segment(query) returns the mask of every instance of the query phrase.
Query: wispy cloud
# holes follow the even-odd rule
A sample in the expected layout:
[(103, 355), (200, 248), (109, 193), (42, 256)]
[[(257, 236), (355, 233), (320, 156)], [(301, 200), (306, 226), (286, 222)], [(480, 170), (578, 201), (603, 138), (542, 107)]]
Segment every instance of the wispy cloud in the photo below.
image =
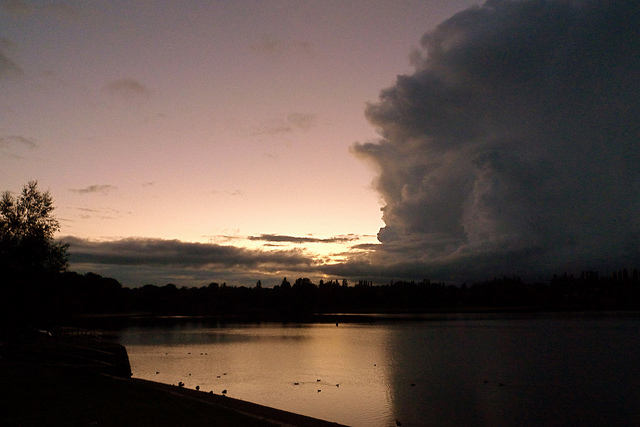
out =
[(211, 193), (214, 194), (222, 194), (230, 196), (241, 196), (243, 195), (243, 191), (238, 189), (234, 190), (212, 190)]
[(292, 124), (293, 126), (303, 130), (307, 131), (313, 128), (316, 123), (316, 119), (315, 115), (307, 113), (292, 113), (287, 116), (288, 122)]
[(32, 139), (17, 135), (9, 135), (5, 136), (0, 136), (0, 149), (7, 148), (14, 146), (20, 146), (28, 148), (33, 149), (37, 147), (37, 145)]
[(14, 62), (4, 53), (2, 48), (0, 46), (0, 79), (19, 79), (25, 77), (25, 74), (21, 67)]
[(128, 78), (123, 78), (121, 79), (115, 80), (108, 83), (103, 87), (103, 90), (110, 95), (116, 97), (126, 100), (134, 100), (145, 99), (151, 96), (151, 91), (143, 84), (136, 79)]
[(296, 53), (300, 52), (306, 54), (311, 54), (311, 46), (308, 42), (302, 41), (295, 41), (286, 39), (282, 39), (270, 34), (263, 34), (257, 42), (249, 46), (249, 51), (256, 54), (267, 55), (272, 55), (279, 56), (286, 53)]
[(314, 127), (316, 123), (316, 115), (308, 113), (293, 112), (293, 113), (288, 114), (286, 118), (275, 118), (261, 124), (254, 129), (254, 134), (259, 135), (263, 134), (268, 135), (274, 135), (290, 133), (297, 129), (308, 131)]
[(70, 191), (79, 194), (101, 194), (106, 195), (111, 193), (117, 190), (117, 187), (110, 185), (106, 185), (91, 185), (87, 187), (78, 189), (70, 189)]
[(291, 123), (285, 120), (280, 118), (276, 118), (262, 123), (258, 126), (254, 128), (254, 135), (275, 135), (288, 133), (292, 132), (294, 128)]
[(18, 160), (22, 160), (23, 156), (19, 154), (22, 148), (33, 149), (37, 148), (37, 144), (32, 139), (17, 135), (9, 135), (5, 136), (0, 136), (0, 152), (3, 156)]
[(294, 236), (271, 234), (262, 234), (258, 236), (249, 236), (247, 240), (256, 241), (262, 241), (274, 243), (275, 242), (298, 243), (300, 244), (305, 243), (343, 243), (358, 240), (358, 236), (352, 234), (344, 236), (337, 236), (329, 238), (300, 237)]
[(78, 217), (84, 220), (98, 218), (101, 220), (112, 220), (133, 215), (132, 211), (124, 211), (111, 208), (99, 208), (101, 209), (82, 207), (74, 207), (79, 212)]

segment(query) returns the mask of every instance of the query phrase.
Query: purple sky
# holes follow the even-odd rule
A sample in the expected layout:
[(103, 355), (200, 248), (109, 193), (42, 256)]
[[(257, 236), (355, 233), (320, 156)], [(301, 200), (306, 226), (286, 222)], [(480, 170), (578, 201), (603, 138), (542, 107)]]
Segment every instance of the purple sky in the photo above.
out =
[(214, 281), (246, 285), (279, 283), (283, 277), (370, 279), (378, 282), (406, 278), (460, 281), (500, 274), (544, 274), (583, 267), (616, 268), (638, 262), (640, 215), (639, 89), (638, 5), (630, 1), (490, 1), (483, 5), (476, 1), (156, 1), (0, 1), (0, 189), (17, 192), (30, 179), (52, 192), (62, 226), (58, 237), (70, 243), (71, 270), (109, 275), (132, 287), (149, 283), (204, 284)]

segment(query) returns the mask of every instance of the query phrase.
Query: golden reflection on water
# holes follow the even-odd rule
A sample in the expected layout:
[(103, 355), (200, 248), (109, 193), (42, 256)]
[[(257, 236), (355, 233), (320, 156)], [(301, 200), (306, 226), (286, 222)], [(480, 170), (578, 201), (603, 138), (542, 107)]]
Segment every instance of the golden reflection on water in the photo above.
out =
[(273, 325), (247, 325), (218, 328), (176, 328), (169, 330), (129, 329), (123, 333), (122, 339), (127, 348), (134, 377), (172, 384), (183, 382), (188, 389), (199, 386), (201, 391), (219, 393), (226, 389), (228, 396), (314, 417), (351, 425), (388, 425), (393, 418), (390, 403), (390, 381), (385, 352), (388, 330), (369, 326), (312, 324), (291, 326)]

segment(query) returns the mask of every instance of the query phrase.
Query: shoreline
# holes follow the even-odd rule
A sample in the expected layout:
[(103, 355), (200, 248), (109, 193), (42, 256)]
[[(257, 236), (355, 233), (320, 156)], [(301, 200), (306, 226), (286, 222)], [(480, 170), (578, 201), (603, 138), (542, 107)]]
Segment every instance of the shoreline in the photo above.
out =
[(202, 402), (206, 404), (224, 408), (259, 420), (282, 426), (335, 427), (346, 427), (341, 424), (270, 407), (255, 403), (222, 395), (201, 391), (191, 389), (133, 377), (129, 379), (121, 379), (124, 381), (130, 381), (168, 393)]
[(11, 390), (0, 402), (1, 424), (8, 426), (41, 425), (57, 425), (80, 426), (92, 425), (109, 426), (173, 426), (177, 425), (194, 426), (208, 426), (212, 425), (258, 427), (276, 426), (287, 427), (345, 427), (340, 424), (219, 395), (136, 378), (126, 378), (79, 370), (74, 367), (47, 366), (31, 372), (22, 368), (5, 370), (0, 375), (0, 386), (5, 390)]

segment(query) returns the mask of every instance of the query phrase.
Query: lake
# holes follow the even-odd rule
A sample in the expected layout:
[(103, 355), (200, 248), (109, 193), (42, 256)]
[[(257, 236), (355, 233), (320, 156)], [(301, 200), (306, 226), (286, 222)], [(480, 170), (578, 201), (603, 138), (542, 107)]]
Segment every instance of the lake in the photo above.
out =
[(185, 387), (218, 393), (227, 390), (227, 396), (352, 426), (395, 426), (396, 418), (405, 426), (456, 426), (640, 425), (640, 313), (514, 315), (478, 314), (425, 315), (423, 320), (392, 321), (382, 315), (367, 323), (291, 324), (216, 324), (195, 319), (178, 321), (163, 327), (131, 327), (120, 332), (119, 339), (127, 348), (134, 377), (172, 384), (184, 383)]

